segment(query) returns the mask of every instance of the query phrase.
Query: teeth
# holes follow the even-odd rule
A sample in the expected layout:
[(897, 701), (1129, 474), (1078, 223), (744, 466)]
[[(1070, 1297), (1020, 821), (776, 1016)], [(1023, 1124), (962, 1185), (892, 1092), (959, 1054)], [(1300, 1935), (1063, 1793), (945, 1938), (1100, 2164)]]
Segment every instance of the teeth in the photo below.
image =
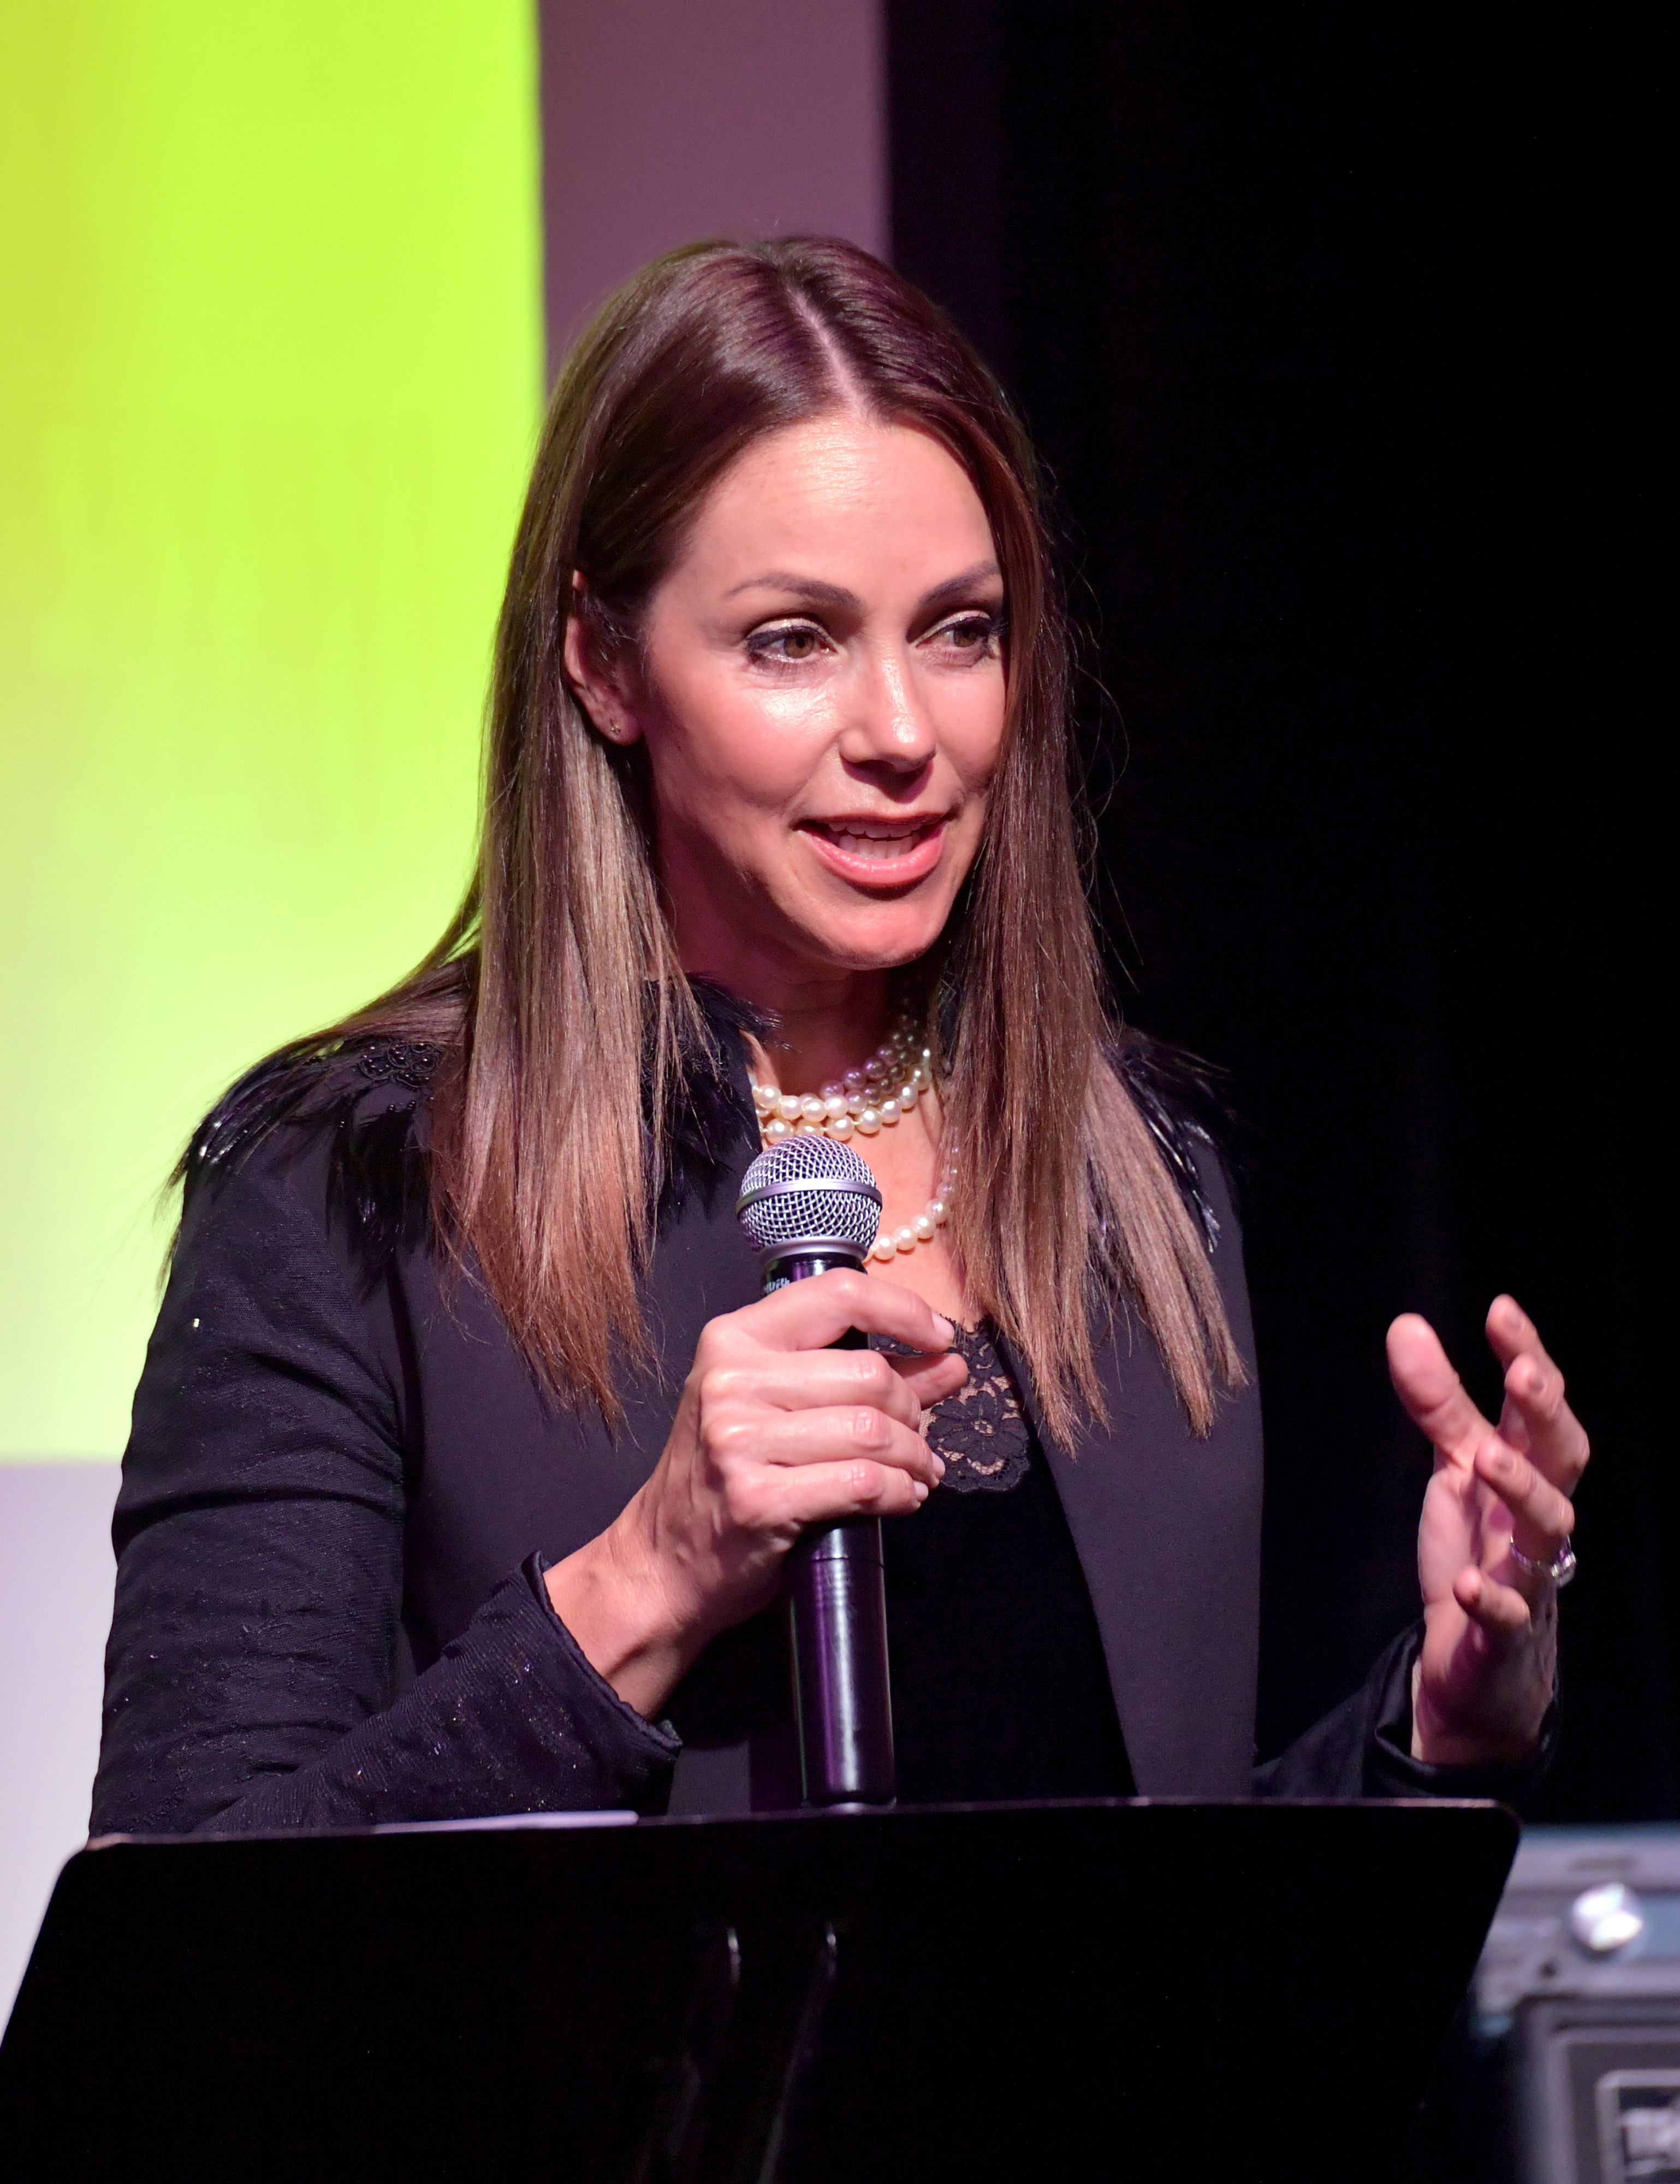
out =
[(842, 834), (838, 838), (853, 855), (874, 861), (892, 861), (904, 855), (912, 844), (912, 838), (902, 837), (888, 838)]
[(910, 826), (861, 822), (818, 822), (827, 835), (846, 847), (852, 855), (878, 861), (890, 859), (904, 854), (921, 839), (932, 822), (921, 822)]

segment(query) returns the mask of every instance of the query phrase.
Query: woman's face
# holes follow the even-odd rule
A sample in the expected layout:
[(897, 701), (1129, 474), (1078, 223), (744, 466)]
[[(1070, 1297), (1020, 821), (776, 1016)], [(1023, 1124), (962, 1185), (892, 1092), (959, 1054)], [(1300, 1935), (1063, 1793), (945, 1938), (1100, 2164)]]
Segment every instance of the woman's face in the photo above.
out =
[(634, 682), (587, 689), (596, 722), (621, 742), (645, 738), (653, 775), (662, 877), (684, 964), (775, 1006), (779, 990), (838, 970), (879, 972), (918, 957), (937, 939), (976, 851), (1004, 731), (1003, 582), (980, 499), (953, 457), (926, 433), (841, 411), (758, 441), (721, 479), (700, 509), (681, 557), (651, 598), (643, 633), (644, 670)]

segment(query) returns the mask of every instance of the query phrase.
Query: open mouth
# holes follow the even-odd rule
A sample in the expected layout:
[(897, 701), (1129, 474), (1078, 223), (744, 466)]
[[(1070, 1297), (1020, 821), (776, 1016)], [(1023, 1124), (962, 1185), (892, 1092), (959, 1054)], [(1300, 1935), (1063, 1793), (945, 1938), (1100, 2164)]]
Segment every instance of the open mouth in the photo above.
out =
[(826, 861), (851, 867), (867, 866), (882, 879), (916, 876), (920, 867), (936, 862), (947, 816), (943, 813), (891, 820), (856, 819), (814, 820), (804, 822), (801, 828), (826, 855)]

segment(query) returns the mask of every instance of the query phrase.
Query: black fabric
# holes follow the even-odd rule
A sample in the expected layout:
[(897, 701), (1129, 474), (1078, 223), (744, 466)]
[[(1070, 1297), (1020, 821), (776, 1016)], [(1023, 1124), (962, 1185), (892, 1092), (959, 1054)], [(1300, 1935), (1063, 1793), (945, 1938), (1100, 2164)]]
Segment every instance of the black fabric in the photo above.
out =
[[(599, 1534), (654, 1468), (705, 1322), (755, 1298), (758, 1271), (732, 1216), (736, 1182), (757, 1145), (738, 1040), (715, 1089), (704, 1157), (685, 1164), (664, 1202), (649, 1298), (652, 1364), (626, 1379), (620, 1430), (544, 1401), (471, 1273), (452, 1279), (431, 1245), (342, 1187), (346, 1145), (377, 1150), (358, 1172), (376, 1199), (380, 1165), (406, 1191), (419, 1089), (342, 1057), (317, 1070), (286, 1118), (249, 1131), (239, 1157), (201, 1160), (190, 1178), (180, 1244), (136, 1398), (113, 1534), (119, 1559), (93, 1831), (238, 1830), (625, 1804), (640, 1810), (746, 1811), (796, 1802), (782, 1619), (772, 1608), (714, 1643), (670, 1701), (670, 1726), (643, 1722), (597, 1677), (552, 1612), (533, 1574)], [(1065, 1449), (1048, 1441), (1018, 1361), (1010, 1361), (1071, 1535), (1134, 1775), (1144, 1793), (1239, 1794), (1249, 1787), (1258, 1595), (1259, 1427), (1256, 1391), (1233, 1396), (1208, 1440), (1190, 1438), (1148, 1337), (1123, 1313), (1101, 1361), (1111, 1421)], [(1376, 1700), (1321, 1724), (1266, 1786), (1293, 1794), (1369, 1774)], [(1242, 1340), (1248, 1340), (1235, 1219), (1216, 1161), (1199, 1165), (1221, 1236), (1215, 1262)]]
[(892, 1520), (883, 1526), (899, 1797), (908, 1803), (1132, 1795), (1133, 1786), (1088, 1589), (1049, 1467), (1036, 1443), (1028, 1440), (1024, 1468), (1007, 1490), (963, 1492), (942, 1483), (913, 1518)]
[(898, 1795), (910, 1803), (975, 1802), (1042, 1797), (1130, 1796), (1134, 1789), (1090, 1596), (1051, 1474), (988, 1329), (958, 1329), (957, 1344), (969, 1368), (969, 1382), (929, 1414), (927, 1440), (946, 1465), (943, 1480), (915, 1516), (883, 1524)]

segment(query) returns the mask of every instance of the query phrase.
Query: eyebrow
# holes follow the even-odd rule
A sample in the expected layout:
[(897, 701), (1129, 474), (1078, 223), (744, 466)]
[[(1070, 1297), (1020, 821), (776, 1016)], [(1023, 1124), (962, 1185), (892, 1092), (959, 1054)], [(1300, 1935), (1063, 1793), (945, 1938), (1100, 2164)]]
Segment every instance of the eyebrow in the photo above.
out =
[[(732, 598), (747, 590), (765, 589), (789, 593), (809, 604), (841, 611), (861, 611), (862, 602), (849, 590), (819, 579), (787, 571), (767, 571), (733, 586), (725, 596)], [(1002, 575), (996, 562), (987, 560), (934, 587), (918, 604), (918, 613), (929, 613), (971, 591), (976, 585)]]
[(994, 560), (989, 560), (977, 564), (936, 587), (923, 597), (918, 610), (923, 613), (936, 612), (948, 604), (954, 604), (982, 583), (993, 579), (1001, 579), (1001, 570)]

